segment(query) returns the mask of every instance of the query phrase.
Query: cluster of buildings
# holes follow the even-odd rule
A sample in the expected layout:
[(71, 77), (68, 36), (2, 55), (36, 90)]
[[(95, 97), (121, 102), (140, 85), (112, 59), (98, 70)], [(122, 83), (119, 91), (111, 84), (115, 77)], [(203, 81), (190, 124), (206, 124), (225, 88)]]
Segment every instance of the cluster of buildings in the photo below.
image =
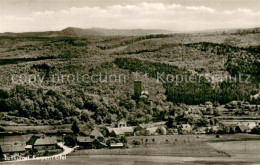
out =
[(17, 143), (8, 144), (4, 144), (0, 146), (0, 156), (3, 160), (6, 157), (28, 156), (30, 156), (34, 155), (38, 156), (60, 153), (62, 152), (62, 147), (61, 149), (58, 145), (57, 146), (58, 142), (56, 137), (42, 136), (32, 136), (27, 142)]

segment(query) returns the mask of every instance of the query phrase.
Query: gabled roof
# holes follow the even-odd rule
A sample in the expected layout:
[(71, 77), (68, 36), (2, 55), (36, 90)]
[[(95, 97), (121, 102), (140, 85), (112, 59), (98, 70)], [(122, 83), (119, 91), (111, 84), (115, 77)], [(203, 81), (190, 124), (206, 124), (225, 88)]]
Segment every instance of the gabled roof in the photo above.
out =
[(94, 142), (92, 141), (94, 140), (89, 137), (79, 136), (78, 135), (77, 140), (78, 142), (83, 143), (85, 142), (86, 143)]
[(249, 131), (251, 129), (246, 125), (242, 124), (240, 125), (239, 126), (239, 127), (242, 132)]
[(147, 131), (150, 131), (148, 132), (152, 134), (156, 133), (156, 132), (158, 128), (159, 127), (154, 127), (150, 128), (146, 128)]
[(134, 131), (133, 127), (128, 127), (114, 128), (107, 127), (107, 128), (109, 132), (110, 133), (114, 131), (116, 135), (122, 135), (126, 133), (133, 133)]
[(41, 145), (53, 145), (57, 144), (57, 138), (55, 137), (43, 137), (45, 138), (40, 138), (35, 141), (34, 146)]
[(127, 121), (123, 118), (119, 120), (118, 123), (121, 122), (125, 122)]
[(90, 136), (94, 136), (96, 138), (101, 137), (105, 137), (103, 135), (99, 130), (95, 129), (90, 133)]
[(5, 145), (1, 146), (1, 149), (3, 153), (18, 152), (24, 152), (25, 150), (25, 145), (21, 144), (22, 145)]

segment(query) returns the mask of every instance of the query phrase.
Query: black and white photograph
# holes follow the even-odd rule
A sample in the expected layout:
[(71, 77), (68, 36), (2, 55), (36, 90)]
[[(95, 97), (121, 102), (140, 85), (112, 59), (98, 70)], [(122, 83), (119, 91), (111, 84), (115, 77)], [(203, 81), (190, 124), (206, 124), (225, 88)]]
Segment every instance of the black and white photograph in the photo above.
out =
[(169, 165), (255, 165), (260, 164), (260, 0), (255, 0), (0, 0), (0, 165)]

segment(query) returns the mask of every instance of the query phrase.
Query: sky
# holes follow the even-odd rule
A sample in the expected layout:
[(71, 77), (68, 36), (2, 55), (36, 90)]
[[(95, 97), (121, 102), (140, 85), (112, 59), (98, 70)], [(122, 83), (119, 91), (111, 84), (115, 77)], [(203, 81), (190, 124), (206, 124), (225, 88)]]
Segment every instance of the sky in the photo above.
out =
[(211, 29), (247, 28), (260, 27), (260, 0), (159, 0), (74, 0), (0, 0), (0, 32), (19, 32), (42, 31), (50, 31), (61, 30), (67, 27), (92, 28), (94, 27), (116, 29), (162, 29), (176, 31), (195, 31)]

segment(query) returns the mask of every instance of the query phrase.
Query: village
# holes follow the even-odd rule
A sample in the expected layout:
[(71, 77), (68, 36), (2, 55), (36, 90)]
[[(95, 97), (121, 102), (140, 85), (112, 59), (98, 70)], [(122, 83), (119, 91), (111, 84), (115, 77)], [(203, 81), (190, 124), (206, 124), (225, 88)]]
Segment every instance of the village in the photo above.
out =
[[(64, 149), (61, 144), (68, 146), (74, 149), (70, 151), (76, 153), (79, 151), (105, 149), (113, 151), (115, 149), (130, 150), (137, 147), (143, 147), (151, 145), (176, 144), (180, 143), (181, 144), (193, 141), (194, 143), (200, 140), (200, 135), (209, 136), (214, 139), (221, 139), (223, 135), (227, 134), (232, 136), (234, 134), (259, 134), (260, 126), (260, 108), (256, 105), (249, 104), (248, 102), (237, 101), (233, 101), (225, 105), (219, 105), (215, 106), (212, 102), (207, 102), (203, 105), (195, 105), (185, 106), (186, 110), (184, 111), (175, 111), (173, 115), (175, 117), (169, 117), (166, 121), (162, 121), (143, 123), (133, 126), (128, 124), (127, 119), (123, 118), (108, 125), (95, 126), (90, 132), (86, 131), (82, 132), (76, 122), (72, 123), (71, 130), (57, 132), (45, 131), (35, 133), (31, 132), (27, 134), (21, 135), (20, 141), (12, 141), (6, 142), (2, 141), (1, 146), (1, 159), (5, 161), (9, 156), (9, 160), (14, 160), (19, 157), (24, 156), (35, 157), (50, 156), (63, 153)], [(135, 81), (134, 86), (134, 93), (135, 97), (144, 102), (149, 102), (149, 92), (142, 90), (142, 81)], [(3, 132), (2, 135), (9, 135)]]

